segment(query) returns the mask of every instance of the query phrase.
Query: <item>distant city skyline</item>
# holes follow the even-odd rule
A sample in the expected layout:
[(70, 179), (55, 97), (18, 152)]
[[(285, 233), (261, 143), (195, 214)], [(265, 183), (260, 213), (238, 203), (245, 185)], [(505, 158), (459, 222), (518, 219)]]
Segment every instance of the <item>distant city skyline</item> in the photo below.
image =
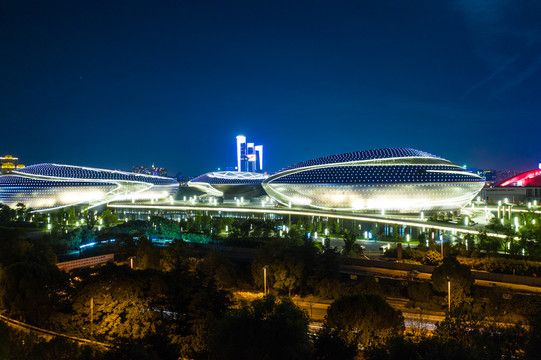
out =
[(191, 177), (235, 164), (235, 136), (243, 133), (265, 146), (265, 171), (277, 171), (287, 165), (319, 157), (364, 150), (399, 147), (419, 149), (474, 168), (524, 171), (536, 168), (541, 159), (541, 103), (538, 89), (541, 82), (541, 2), (488, 1), (388, 2), (327, 2), (297, 1), (289, 3), (244, 1), (226, 2), (94, 2), (46, 3), (32, 0), (23, 2), (9, 1), (0, 3), (0, 38), (3, 48), (0, 64), (0, 114), (3, 135), (0, 154), (12, 154), (26, 165), (46, 162), (113, 169), (128, 170), (135, 164), (160, 164), (172, 175), (180, 172)]

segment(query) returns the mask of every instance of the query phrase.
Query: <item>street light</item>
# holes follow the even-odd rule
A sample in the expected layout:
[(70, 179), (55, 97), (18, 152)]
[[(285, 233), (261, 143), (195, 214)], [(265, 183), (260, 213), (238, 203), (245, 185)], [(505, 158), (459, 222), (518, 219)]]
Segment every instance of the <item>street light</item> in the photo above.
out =
[(268, 267), (268, 265), (266, 265), (261, 269), (263, 269), (264, 275), (264, 293), (266, 296), (267, 292), (267, 273), (266, 271)]
[(91, 297), (90, 302), (90, 336), (92, 339), (93, 335), (93, 314), (94, 304), (93, 297)]
[(441, 255), (443, 259), (444, 256), (444, 246), (443, 242), (444, 242), (443, 238), (443, 234), (440, 234), (439, 238), (440, 236), (441, 250)]
[(448, 287), (448, 310), (450, 314), (451, 304), (451, 286), (450, 279), (451, 278), (447, 277)]

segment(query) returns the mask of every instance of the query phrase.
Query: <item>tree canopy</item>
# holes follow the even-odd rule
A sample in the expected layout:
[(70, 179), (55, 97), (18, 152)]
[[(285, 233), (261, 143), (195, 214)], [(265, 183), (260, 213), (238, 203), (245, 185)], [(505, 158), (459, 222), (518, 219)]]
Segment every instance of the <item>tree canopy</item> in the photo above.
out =
[(442, 264), (434, 269), (431, 277), (434, 290), (438, 292), (444, 293), (448, 291), (448, 279), (451, 284), (451, 305), (455, 307), (469, 300), (467, 296), (471, 293), (471, 288), (474, 283), (474, 279), (469, 267), (460, 263), (454, 256), (448, 256), (443, 259)]
[(358, 346), (365, 348), (383, 343), (390, 337), (395, 336), (403, 331), (404, 323), (404, 319), (400, 311), (393, 309), (381, 296), (372, 294), (358, 294), (352, 295), (344, 296), (334, 301), (328, 309), (321, 335), (322, 336), (336, 336), (344, 341), (345, 344)]
[(279, 360), (309, 359), (311, 354), (311, 344), (308, 333), (309, 320), (307, 315), (290, 300), (286, 298), (279, 299), (272, 295), (268, 295), (260, 299), (243, 303), (236, 309), (231, 309), (218, 323), (211, 341), (211, 355), (213, 359), (225, 360), (230, 359), (246, 360), (257, 359)]

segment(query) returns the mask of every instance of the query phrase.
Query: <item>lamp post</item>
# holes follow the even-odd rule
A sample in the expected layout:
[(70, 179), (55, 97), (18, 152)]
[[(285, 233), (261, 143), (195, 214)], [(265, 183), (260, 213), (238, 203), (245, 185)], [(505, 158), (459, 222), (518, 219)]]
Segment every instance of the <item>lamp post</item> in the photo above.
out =
[(90, 336), (92, 339), (93, 335), (93, 310), (94, 306), (93, 297), (91, 297), (90, 302)]
[(451, 304), (451, 284), (450, 279), (451, 278), (447, 277), (448, 289), (448, 310), (450, 314)]
[(266, 272), (268, 265), (266, 265), (261, 269), (263, 269), (264, 277), (264, 293), (266, 296), (267, 292), (267, 270)]

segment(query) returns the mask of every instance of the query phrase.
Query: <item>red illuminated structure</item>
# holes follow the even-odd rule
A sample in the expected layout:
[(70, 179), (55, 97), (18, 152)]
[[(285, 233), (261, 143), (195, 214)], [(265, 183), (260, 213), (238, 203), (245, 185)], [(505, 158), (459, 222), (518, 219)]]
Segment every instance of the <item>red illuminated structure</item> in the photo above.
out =
[(530, 186), (541, 186), (541, 169), (534, 170), (528, 171), (513, 177), (504, 181), (499, 185), (500, 187), (515, 186), (521, 187)]

